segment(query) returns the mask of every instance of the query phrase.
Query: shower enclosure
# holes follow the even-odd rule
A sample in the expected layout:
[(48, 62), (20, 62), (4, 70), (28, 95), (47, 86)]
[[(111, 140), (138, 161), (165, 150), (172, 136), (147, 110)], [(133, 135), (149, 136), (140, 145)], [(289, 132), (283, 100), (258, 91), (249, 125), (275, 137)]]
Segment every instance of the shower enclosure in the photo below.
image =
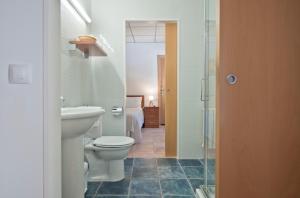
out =
[(200, 197), (215, 198), (215, 178), (216, 138), (216, 129), (215, 125), (216, 117), (216, 63), (217, 47), (216, 16), (216, 0), (205, 0), (205, 67), (204, 71), (205, 75), (204, 79), (202, 81), (202, 97), (201, 99), (204, 103), (204, 156), (204, 181), (200, 188), (199, 193), (201, 193)]

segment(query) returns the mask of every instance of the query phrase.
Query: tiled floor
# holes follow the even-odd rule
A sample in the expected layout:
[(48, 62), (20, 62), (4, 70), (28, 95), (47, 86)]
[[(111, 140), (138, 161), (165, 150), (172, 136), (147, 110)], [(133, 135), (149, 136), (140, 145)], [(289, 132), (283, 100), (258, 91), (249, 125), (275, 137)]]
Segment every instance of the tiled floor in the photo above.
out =
[(164, 126), (159, 127), (161, 128), (142, 128), (142, 133), (143, 139), (142, 137), (142, 142), (134, 145), (129, 153), (129, 157), (151, 158), (160, 158), (165, 157), (165, 130)]
[[(190, 198), (195, 197), (194, 190), (204, 183), (204, 168), (202, 160), (178, 160), (170, 158), (151, 159), (139, 158), (129, 158), (125, 160), (125, 169), (126, 177), (124, 180), (117, 182), (92, 182), (88, 184), (88, 190), (86, 193), (86, 198), (123, 198), (127, 197), (138, 198), (155, 198), (161, 197), (168, 198), (175, 197)], [(209, 178), (213, 178), (212, 173)], [(215, 180), (211, 180), (212, 185)], [(212, 161), (211, 164), (215, 164)]]
[(210, 198), (215, 198), (215, 185), (211, 186), (208, 186), (207, 189), (207, 197)]

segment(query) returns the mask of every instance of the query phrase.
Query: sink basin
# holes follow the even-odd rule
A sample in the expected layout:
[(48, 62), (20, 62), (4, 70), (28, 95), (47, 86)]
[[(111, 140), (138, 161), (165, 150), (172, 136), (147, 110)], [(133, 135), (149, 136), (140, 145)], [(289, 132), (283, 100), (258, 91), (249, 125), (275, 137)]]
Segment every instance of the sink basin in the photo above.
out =
[(97, 120), (101, 115), (105, 113), (105, 110), (101, 107), (83, 106), (79, 106), (81, 107), (73, 107), (63, 108), (61, 109), (62, 129), (62, 138), (69, 138), (76, 137), (82, 135), (87, 132), (87, 131)]
[(83, 136), (94, 123), (105, 113), (104, 109), (100, 107), (81, 106), (79, 107), (70, 107), (61, 109), (62, 131), (62, 198), (84, 198), (84, 153)]

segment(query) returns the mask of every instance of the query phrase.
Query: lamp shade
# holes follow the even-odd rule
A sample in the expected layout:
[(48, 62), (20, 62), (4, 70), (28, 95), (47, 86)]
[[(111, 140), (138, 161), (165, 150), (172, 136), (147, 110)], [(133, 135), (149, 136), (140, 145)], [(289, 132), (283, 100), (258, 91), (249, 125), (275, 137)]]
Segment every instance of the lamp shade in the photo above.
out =
[(149, 101), (153, 101), (154, 100), (154, 96), (150, 95), (149, 97)]

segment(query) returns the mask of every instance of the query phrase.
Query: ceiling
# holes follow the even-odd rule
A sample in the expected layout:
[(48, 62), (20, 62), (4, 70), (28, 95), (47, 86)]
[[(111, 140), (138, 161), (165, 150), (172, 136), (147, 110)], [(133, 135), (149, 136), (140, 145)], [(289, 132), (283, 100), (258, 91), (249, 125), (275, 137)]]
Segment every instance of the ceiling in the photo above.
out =
[(126, 23), (126, 35), (127, 43), (164, 43), (165, 41), (165, 22), (149, 21), (131, 21)]

